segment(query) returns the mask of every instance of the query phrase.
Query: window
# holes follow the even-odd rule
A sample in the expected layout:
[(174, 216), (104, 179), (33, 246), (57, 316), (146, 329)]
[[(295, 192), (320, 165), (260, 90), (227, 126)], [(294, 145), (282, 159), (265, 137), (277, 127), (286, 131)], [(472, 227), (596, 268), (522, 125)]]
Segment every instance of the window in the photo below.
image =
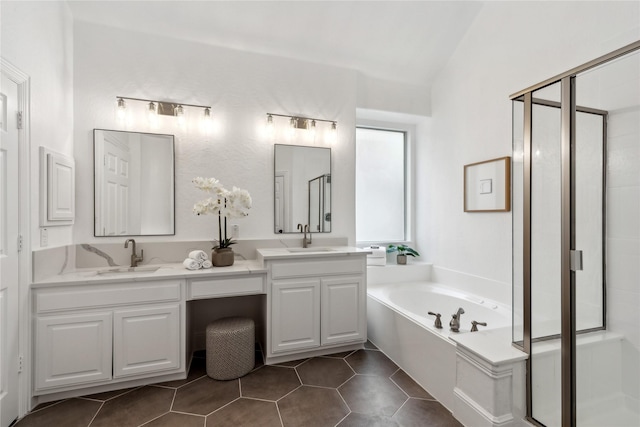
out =
[(407, 141), (406, 132), (402, 131), (359, 127), (356, 130), (356, 241), (361, 242), (398, 242), (407, 240), (406, 232), (407, 228), (406, 223), (406, 165)]

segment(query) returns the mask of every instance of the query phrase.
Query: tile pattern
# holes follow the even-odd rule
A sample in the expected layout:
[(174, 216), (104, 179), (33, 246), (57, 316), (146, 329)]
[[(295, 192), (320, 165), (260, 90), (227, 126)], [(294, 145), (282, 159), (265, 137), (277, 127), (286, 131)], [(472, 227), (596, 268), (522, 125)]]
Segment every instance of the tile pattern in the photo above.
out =
[(230, 427), (253, 426), (278, 427), (351, 427), (355, 426), (372, 427), (421, 426), (456, 427), (462, 426), (447, 410), (400, 369), (371, 343), (367, 342), (365, 349), (268, 366), (263, 365), (262, 353), (256, 356), (256, 369), (240, 379), (228, 381), (216, 381), (206, 376), (204, 352), (195, 353), (186, 379), (141, 387), (91, 395), (41, 405), (17, 423), (16, 427), (66, 426), (89, 427), (113, 426), (150, 427)]

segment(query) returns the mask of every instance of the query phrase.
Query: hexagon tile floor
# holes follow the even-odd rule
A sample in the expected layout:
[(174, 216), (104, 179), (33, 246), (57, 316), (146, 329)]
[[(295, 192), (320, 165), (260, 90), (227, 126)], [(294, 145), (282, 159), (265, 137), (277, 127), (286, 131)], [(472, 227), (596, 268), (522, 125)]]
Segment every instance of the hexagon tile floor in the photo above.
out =
[(462, 426), (450, 412), (419, 386), (371, 343), (366, 343), (366, 349), (268, 366), (263, 365), (261, 352), (256, 353), (257, 366), (253, 371), (240, 379), (228, 381), (215, 381), (206, 375), (205, 360), (201, 351), (192, 360), (188, 377), (183, 380), (74, 398), (41, 405), (17, 423), (16, 427), (62, 426), (67, 427), (209, 427), (270, 426), (279, 427), (424, 426)]

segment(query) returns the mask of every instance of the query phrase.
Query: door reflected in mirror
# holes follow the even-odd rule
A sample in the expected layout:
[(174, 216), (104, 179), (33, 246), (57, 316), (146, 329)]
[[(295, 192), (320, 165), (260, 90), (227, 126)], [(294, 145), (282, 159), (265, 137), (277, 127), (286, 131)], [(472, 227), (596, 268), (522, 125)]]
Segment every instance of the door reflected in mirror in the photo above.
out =
[(331, 232), (331, 152), (330, 148), (287, 145), (275, 144), (274, 161), (274, 230), (275, 234), (296, 233), (298, 224), (308, 224), (311, 232)]
[(169, 135), (94, 129), (94, 207), (95, 221), (94, 236), (110, 236), (175, 235), (174, 182), (174, 135)]

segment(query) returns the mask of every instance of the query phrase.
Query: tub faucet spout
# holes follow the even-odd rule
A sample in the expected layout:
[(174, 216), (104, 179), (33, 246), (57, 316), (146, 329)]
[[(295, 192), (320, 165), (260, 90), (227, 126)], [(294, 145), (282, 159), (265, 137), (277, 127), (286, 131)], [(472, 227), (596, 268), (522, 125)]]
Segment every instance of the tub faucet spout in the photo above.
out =
[(452, 314), (452, 319), (450, 322), (450, 330), (453, 332), (459, 332), (460, 325), (461, 315), (465, 313), (463, 309), (463, 308), (460, 307), (457, 312), (457, 313)]

